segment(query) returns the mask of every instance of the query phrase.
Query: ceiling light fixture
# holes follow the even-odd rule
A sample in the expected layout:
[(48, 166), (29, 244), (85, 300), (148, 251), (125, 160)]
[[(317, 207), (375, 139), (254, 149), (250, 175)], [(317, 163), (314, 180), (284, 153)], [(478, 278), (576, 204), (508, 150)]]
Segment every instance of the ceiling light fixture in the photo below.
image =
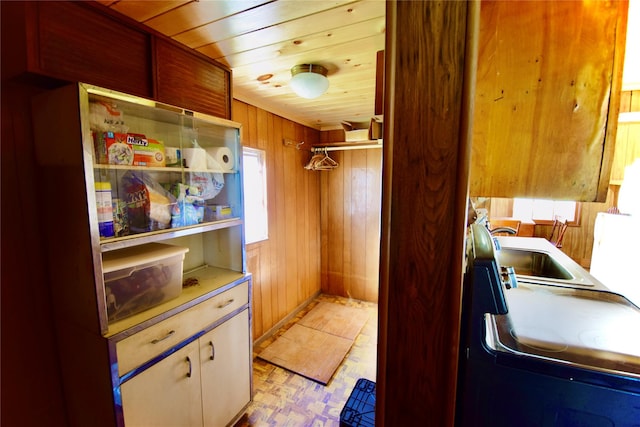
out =
[(301, 64), (293, 67), (291, 70), (292, 77), (290, 81), (290, 85), (293, 90), (298, 96), (309, 99), (317, 98), (326, 92), (329, 86), (329, 82), (327, 76), (328, 71), (324, 66), (313, 64)]

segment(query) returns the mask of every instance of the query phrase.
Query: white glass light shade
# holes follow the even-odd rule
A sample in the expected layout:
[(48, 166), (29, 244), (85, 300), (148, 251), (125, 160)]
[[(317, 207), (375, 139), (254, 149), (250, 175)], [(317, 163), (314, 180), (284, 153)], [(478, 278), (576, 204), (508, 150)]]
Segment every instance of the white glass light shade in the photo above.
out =
[(327, 72), (326, 68), (319, 65), (305, 64), (292, 67), (292, 78), (290, 81), (290, 85), (292, 89), (298, 96), (309, 99), (313, 99), (318, 97), (326, 92), (329, 86), (329, 82), (326, 76)]

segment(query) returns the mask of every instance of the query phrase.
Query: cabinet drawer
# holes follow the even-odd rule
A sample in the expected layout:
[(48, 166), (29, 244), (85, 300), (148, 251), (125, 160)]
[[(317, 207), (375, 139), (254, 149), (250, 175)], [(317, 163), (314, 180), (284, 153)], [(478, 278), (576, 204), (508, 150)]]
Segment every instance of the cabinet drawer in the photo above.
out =
[(248, 282), (244, 282), (197, 305), (173, 316), (120, 341), (116, 345), (116, 351), (118, 363), (118, 374), (121, 376), (200, 331), (229, 313), (247, 303), (249, 299), (248, 290)]

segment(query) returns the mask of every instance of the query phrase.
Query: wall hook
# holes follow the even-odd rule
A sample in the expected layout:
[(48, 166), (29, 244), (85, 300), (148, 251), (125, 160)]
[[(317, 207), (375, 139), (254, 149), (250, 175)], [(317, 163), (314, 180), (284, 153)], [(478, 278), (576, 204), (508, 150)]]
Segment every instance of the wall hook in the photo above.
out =
[(295, 141), (287, 138), (284, 138), (283, 141), (283, 145), (287, 147), (290, 146), (295, 146), (296, 149), (300, 150), (301, 147), (304, 143), (304, 141), (298, 142)]

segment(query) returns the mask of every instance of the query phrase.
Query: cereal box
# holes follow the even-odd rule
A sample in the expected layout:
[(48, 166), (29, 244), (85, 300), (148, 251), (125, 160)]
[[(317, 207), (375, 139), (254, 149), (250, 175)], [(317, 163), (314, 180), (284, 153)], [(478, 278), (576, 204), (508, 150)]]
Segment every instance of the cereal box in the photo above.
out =
[(93, 132), (94, 143), (96, 154), (96, 162), (102, 164), (125, 165), (133, 165), (134, 155), (131, 147), (127, 142), (127, 134), (105, 131), (107, 132)]

